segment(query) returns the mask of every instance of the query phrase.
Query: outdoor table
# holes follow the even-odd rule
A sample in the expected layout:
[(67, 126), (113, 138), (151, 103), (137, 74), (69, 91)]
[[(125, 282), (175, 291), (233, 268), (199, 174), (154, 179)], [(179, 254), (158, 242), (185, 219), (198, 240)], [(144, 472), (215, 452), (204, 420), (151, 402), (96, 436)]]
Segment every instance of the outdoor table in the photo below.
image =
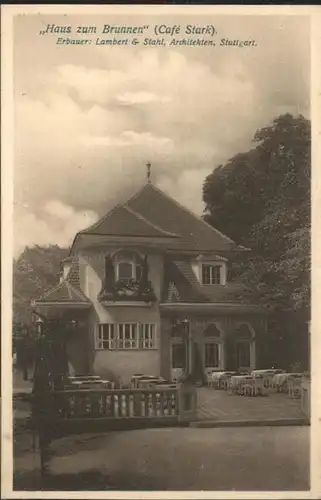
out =
[(266, 389), (270, 389), (275, 387), (275, 383), (274, 379), (274, 375), (284, 373), (284, 370), (276, 369), (257, 369), (252, 371), (252, 376), (257, 377), (262, 377), (264, 386)]
[(236, 374), (236, 372), (224, 371), (216, 371), (218, 372), (213, 372), (209, 374), (208, 379), (209, 385), (213, 387), (214, 386), (218, 388), (224, 388), (225, 383), (226, 379), (235, 374)]
[[(238, 375), (230, 377), (229, 395), (233, 394), (250, 395), (255, 396), (259, 394), (262, 395), (264, 394), (263, 376), (258, 376), (254, 377), (253, 375)], [(262, 382), (259, 384), (258, 382)]]
[(137, 388), (148, 388), (155, 384), (156, 383), (162, 381), (162, 378), (154, 376), (145, 376), (147, 377), (142, 377), (142, 378), (138, 380)]
[(226, 371), (222, 373), (219, 379), (219, 387), (226, 390), (228, 389), (228, 382), (231, 378), (232, 376), (236, 376), (237, 372), (230, 371)]
[(214, 371), (208, 374), (208, 378), (213, 381), (215, 380), (219, 380), (219, 378), (226, 372), (222, 371)]
[(252, 379), (252, 376), (248, 375), (235, 375), (231, 376), (231, 384), (234, 385), (238, 385), (247, 380), (248, 379)]
[(298, 378), (303, 377), (303, 373), (282, 373), (280, 374), (275, 374), (273, 378), (273, 382), (276, 387), (278, 392), (287, 392), (288, 388), (288, 380), (291, 378)]
[(138, 386), (139, 380), (145, 377), (144, 376), (143, 374), (136, 374), (131, 377), (131, 385), (135, 388), (139, 387)]
[(221, 377), (224, 372), (222, 371), (214, 371), (210, 373), (208, 373), (207, 377), (208, 385), (212, 387), (218, 388), (219, 386), (220, 377)]
[(235, 375), (230, 377), (230, 388), (231, 392), (235, 391), (236, 392), (246, 381), (250, 379), (251, 381), (253, 378), (254, 377), (247, 375)]
[(176, 389), (178, 384), (172, 383), (160, 383), (155, 386), (155, 388), (160, 389)]
[(274, 375), (284, 373), (284, 371), (279, 369), (256, 369), (251, 372), (253, 376), (260, 375)]
[(112, 388), (112, 382), (104, 380), (93, 380), (91, 381), (72, 381), (70, 385), (72, 388), (83, 389), (94, 389), (98, 387), (111, 388)]

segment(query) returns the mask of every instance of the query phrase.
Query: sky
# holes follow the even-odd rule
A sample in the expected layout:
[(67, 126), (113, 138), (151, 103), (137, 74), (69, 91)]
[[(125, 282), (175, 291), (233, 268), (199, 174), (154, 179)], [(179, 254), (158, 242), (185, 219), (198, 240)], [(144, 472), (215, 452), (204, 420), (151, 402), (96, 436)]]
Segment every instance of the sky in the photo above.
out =
[(267, 125), (282, 113), (302, 114), (309, 118), (310, 91), (309, 26), (307, 18), (296, 16), (260, 16), (166, 17), (156, 18), (140, 16), (136, 24), (213, 24), (220, 38), (256, 40), (257, 46), (249, 48), (225, 47), (136, 47), (68, 46), (56, 45), (56, 36), (39, 36), (39, 30), (48, 24), (133, 25), (133, 17), (61, 16), (23, 15), (15, 18), (14, 33), (15, 153), (14, 178), (14, 250), (16, 258), (26, 246), (56, 244), (69, 247), (76, 232), (90, 225), (117, 203), (124, 202), (146, 183), (146, 162), (152, 162), (152, 182), (165, 192), (199, 215), (203, 213), (202, 186), (207, 175), (234, 155), (252, 147), (251, 141), (256, 130)]

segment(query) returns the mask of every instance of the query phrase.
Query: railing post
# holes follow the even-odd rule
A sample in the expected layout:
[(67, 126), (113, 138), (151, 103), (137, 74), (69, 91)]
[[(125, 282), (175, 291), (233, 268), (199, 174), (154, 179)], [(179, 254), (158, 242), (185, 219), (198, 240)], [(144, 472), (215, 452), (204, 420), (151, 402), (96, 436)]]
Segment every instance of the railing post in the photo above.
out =
[(310, 418), (310, 380), (306, 379), (302, 379), (301, 392), (301, 409), (306, 416)]
[(187, 378), (187, 379), (180, 384), (178, 391), (178, 398), (179, 420), (181, 422), (190, 422), (196, 420), (197, 412), (197, 393), (195, 384)]

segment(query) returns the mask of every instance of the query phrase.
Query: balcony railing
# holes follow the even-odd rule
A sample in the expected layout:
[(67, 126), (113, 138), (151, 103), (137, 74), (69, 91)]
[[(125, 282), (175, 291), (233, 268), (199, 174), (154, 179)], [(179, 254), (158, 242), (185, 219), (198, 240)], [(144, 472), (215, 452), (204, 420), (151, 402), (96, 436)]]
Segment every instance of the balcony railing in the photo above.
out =
[(98, 419), (102, 418), (113, 419), (150, 419), (154, 418), (161, 419), (178, 419), (179, 413), (178, 388), (151, 388), (149, 389), (93, 389), (56, 391), (53, 393), (55, 414), (57, 419), (90, 419), (94, 418)]
[(103, 288), (99, 294), (98, 298), (101, 302), (120, 301), (142, 301), (147, 303), (156, 301), (156, 297), (150, 281), (145, 286), (141, 286), (141, 282), (134, 280), (125, 281), (123, 280), (119, 280), (113, 284), (108, 286), (104, 285)]

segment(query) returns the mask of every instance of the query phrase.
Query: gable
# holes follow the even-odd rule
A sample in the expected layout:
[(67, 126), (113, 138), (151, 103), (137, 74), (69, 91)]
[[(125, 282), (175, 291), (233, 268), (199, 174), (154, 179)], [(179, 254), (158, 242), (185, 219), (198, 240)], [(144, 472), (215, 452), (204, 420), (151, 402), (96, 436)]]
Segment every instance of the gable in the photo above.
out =
[(191, 212), (182, 206), (151, 184), (146, 184), (143, 189), (127, 202), (127, 206), (145, 218), (150, 222), (165, 231), (172, 233), (179, 234), (179, 238), (169, 242), (169, 249), (176, 250), (210, 251), (227, 252), (236, 246), (234, 242)]
[(67, 281), (63, 281), (48, 291), (41, 297), (36, 300), (36, 303), (46, 303), (58, 302), (69, 303), (67, 302), (76, 303), (86, 303), (91, 304), (90, 300), (78, 289), (77, 289)]
[(131, 236), (154, 237), (159, 237), (163, 238), (170, 237), (175, 237), (176, 235), (171, 234), (157, 227), (144, 218), (144, 216), (136, 213), (128, 207), (120, 205), (118, 205), (97, 222), (88, 228), (80, 232), (79, 234), (90, 234), (116, 236)]
[[(195, 302), (199, 303), (234, 302), (240, 299), (245, 290), (245, 286), (237, 283), (229, 283), (225, 285), (211, 285), (209, 286), (200, 284), (195, 275), (189, 261), (174, 261), (167, 261), (165, 265), (163, 302), (186, 302), (191, 303)], [(174, 286), (177, 291), (174, 301), (171, 292)]]

